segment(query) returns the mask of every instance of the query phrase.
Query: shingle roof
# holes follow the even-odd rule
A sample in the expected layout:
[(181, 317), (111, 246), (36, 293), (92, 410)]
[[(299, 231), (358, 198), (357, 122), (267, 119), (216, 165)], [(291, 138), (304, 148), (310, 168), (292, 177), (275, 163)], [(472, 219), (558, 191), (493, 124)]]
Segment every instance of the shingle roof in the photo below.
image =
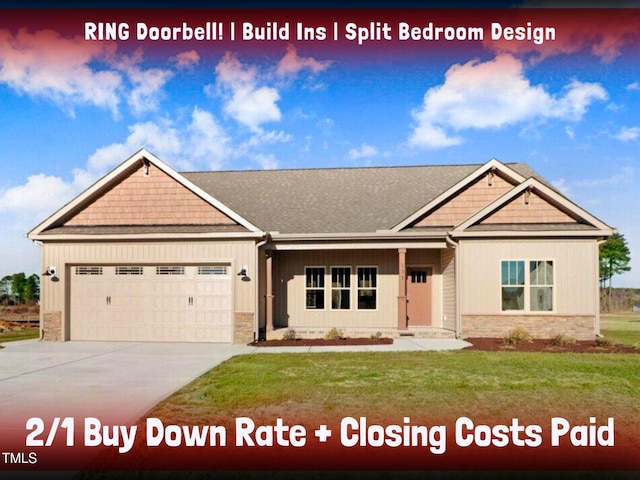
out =
[[(389, 229), (427, 204), (436, 197), (463, 179), (482, 165), (476, 164), (463, 165), (349, 168), (284, 170), (194, 172), (182, 173), (186, 178), (243, 217), (264, 231), (277, 231), (281, 233), (358, 233)], [(507, 165), (525, 177), (538, 176), (527, 164), (516, 163)]]

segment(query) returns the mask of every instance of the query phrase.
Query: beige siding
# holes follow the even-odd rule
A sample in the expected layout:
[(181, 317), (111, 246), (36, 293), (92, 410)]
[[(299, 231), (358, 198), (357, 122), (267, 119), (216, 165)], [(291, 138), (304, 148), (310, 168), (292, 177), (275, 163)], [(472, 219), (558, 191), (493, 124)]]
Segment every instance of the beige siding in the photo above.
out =
[[(326, 327), (346, 328), (344, 327), (397, 328), (397, 303), (398, 289), (397, 270), (398, 256), (397, 251), (362, 251), (322, 251), (278, 252), (274, 259), (275, 320), (277, 326), (295, 328)], [(377, 310), (362, 311), (356, 309), (356, 270), (358, 266), (378, 266), (377, 303)], [(332, 266), (352, 266), (351, 285), (351, 310), (330, 310), (330, 270)], [(325, 266), (325, 309), (321, 311), (305, 310), (305, 269), (309, 266)]]
[[(494, 224), (533, 223), (576, 223), (576, 220), (533, 192), (529, 194), (525, 192), (512, 200), (493, 214), (481, 222), (483, 224)], [(529, 200), (525, 201), (527, 195)]]
[[(63, 336), (68, 339), (69, 299), (69, 273), (72, 265), (112, 265), (131, 264), (135, 265), (176, 264), (204, 264), (214, 262), (227, 263), (231, 265), (233, 281), (234, 312), (255, 312), (257, 269), (255, 263), (255, 244), (251, 241), (230, 240), (226, 241), (143, 242), (97, 243), (45, 243), (42, 248), (42, 262), (44, 266), (57, 266), (59, 281), (44, 279), (41, 295), (41, 314), (58, 311), (62, 313)], [(244, 281), (236, 274), (243, 264), (249, 267), (250, 281)]]
[(563, 315), (595, 315), (598, 310), (598, 280), (597, 261), (598, 249), (596, 240), (472, 240), (460, 242), (461, 308), (461, 315), (510, 315), (501, 311), (501, 260), (552, 260), (554, 264), (554, 311), (548, 314)]
[(149, 165), (149, 175), (145, 174), (145, 167), (142, 167), (107, 192), (65, 223), (70, 226), (87, 225), (141, 225), (164, 224), (236, 224), (234, 221), (153, 165)]
[[(353, 250), (351, 251), (303, 251), (277, 252), (274, 258), (274, 297), (275, 322), (277, 327), (302, 328), (397, 328), (398, 296), (398, 250)], [(434, 283), (432, 316), (435, 327), (439, 326), (442, 313), (440, 300), (442, 285), (440, 271), (440, 250), (411, 250), (407, 251), (407, 265), (429, 265), (434, 267)], [(357, 267), (374, 266), (378, 267), (377, 299), (377, 310), (357, 310)], [(351, 266), (351, 310), (331, 310), (331, 267)], [(305, 267), (325, 267), (325, 310), (306, 310), (305, 305), (306, 294), (305, 285)]]
[(422, 219), (417, 222), (415, 226), (453, 226), (458, 225), (468, 218), (511, 189), (513, 185), (498, 175), (493, 175), (491, 183), (489, 180), (490, 173), (487, 173), (454, 197), (428, 214)]
[(442, 261), (441, 272), (442, 270), (442, 299), (443, 321), (443, 328), (451, 330), (455, 330), (456, 287), (455, 276), (455, 249), (447, 249), (442, 251), (441, 257)]

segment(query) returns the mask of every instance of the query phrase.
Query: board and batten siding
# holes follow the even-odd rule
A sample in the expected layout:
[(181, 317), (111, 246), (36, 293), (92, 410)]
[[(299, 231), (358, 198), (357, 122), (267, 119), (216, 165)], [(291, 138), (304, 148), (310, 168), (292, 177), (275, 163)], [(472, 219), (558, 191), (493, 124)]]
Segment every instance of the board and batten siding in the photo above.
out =
[(442, 320), (442, 327), (449, 330), (455, 331), (456, 300), (455, 263), (455, 249), (444, 249), (441, 254), (442, 288), (442, 309), (443, 313)]
[[(501, 312), (501, 261), (506, 260), (552, 260), (554, 267), (554, 310), (548, 314), (561, 315), (598, 315), (598, 246), (596, 240), (477, 240), (461, 241), (459, 246), (461, 301), (461, 315), (512, 315), (513, 312)], [(547, 312), (537, 312), (539, 316)]]
[[(70, 302), (69, 277), (73, 265), (178, 265), (219, 263), (231, 265), (231, 274), (233, 281), (234, 312), (255, 312), (257, 272), (255, 246), (254, 241), (224, 240), (226, 241), (138, 242), (119, 242), (115, 243), (77, 242), (46, 243), (42, 245), (41, 258), (43, 271), (49, 266), (56, 266), (58, 281), (53, 282), (46, 278), (42, 281), (49, 282), (46, 288), (42, 289), (41, 308), (41, 317), (48, 312), (61, 312), (62, 317), (63, 333), (66, 337)], [(243, 264), (248, 266), (250, 281), (244, 281), (236, 274)]]
[[(311, 328), (396, 329), (398, 324), (398, 250), (388, 250), (300, 251), (276, 252), (274, 259), (274, 318), (276, 327), (301, 328)], [(440, 271), (440, 250), (416, 250), (408, 249), (406, 260), (407, 265), (428, 265), (433, 267), (433, 301), (432, 316), (435, 326), (439, 326), (442, 313), (440, 297), (442, 286)], [(378, 267), (377, 290), (377, 310), (358, 310), (357, 305), (357, 267)], [(331, 267), (351, 267), (351, 308), (347, 310), (331, 310)], [(325, 308), (321, 310), (306, 310), (305, 267), (325, 267)]]

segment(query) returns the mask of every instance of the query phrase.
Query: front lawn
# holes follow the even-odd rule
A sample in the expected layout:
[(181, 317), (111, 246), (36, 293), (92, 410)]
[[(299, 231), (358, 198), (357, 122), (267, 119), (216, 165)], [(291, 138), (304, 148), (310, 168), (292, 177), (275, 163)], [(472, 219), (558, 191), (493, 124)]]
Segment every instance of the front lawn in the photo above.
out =
[(25, 328), (27, 329), (16, 331), (11, 331), (0, 333), (0, 343), (15, 341), (31, 339), (38, 338), (39, 334), (39, 328)]
[(640, 313), (625, 312), (621, 313), (601, 314), (601, 332), (606, 338), (611, 340), (616, 343), (620, 343), (629, 345), (640, 346)]
[(259, 354), (236, 357), (212, 370), (173, 395), (148, 414), (179, 424), (206, 424), (225, 423), (225, 419), (246, 415), (256, 420), (272, 421), (278, 417), (299, 421), (305, 418), (328, 420), (348, 416), (398, 420), (405, 416), (446, 421), (465, 416), (487, 420), (519, 418), (526, 420), (547, 419), (551, 416), (582, 417), (614, 417), (622, 425), (640, 417), (640, 356), (636, 354), (588, 354), (457, 351), (445, 352)]

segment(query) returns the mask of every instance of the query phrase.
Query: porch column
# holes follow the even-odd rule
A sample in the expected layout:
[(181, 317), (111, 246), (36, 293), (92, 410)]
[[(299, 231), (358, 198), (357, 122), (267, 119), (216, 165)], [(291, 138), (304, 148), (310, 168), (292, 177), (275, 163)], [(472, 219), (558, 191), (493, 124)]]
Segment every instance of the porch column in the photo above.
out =
[(274, 251), (266, 251), (266, 328), (267, 332), (273, 331), (274, 327), (273, 302), (273, 259)]
[(401, 247), (398, 251), (398, 277), (399, 285), (398, 308), (398, 329), (403, 330), (407, 330), (407, 307), (406, 284), (406, 249)]

